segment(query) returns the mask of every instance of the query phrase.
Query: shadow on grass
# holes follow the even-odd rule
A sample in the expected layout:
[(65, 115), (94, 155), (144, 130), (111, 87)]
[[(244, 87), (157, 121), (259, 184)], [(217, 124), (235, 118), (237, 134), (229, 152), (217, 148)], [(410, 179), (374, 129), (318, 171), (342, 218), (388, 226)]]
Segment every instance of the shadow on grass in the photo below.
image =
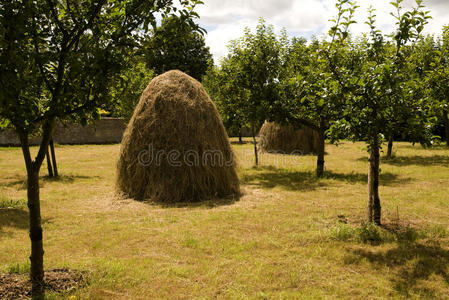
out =
[[(273, 188), (279, 186), (288, 190), (297, 191), (308, 191), (323, 187), (328, 185), (327, 179), (337, 180), (353, 184), (358, 183), (366, 183), (368, 179), (367, 174), (355, 173), (336, 173), (332, 171), (326, 171), (323, 178), (317, 178), (315, 172), (307, 171), (299, 171), (284, 169), (278, 169), (272, 166), (267, 167), (259, 167), (253, 168), (254, 173), (245, 175), (241, 178), (241, 182), (244, 184), (262, 187), (265, 188)], [(397, 174), (387, 173), (382, 173), (380, 176), (380, 185), (393, 185), (411, 181), (411, 178), (398, 178)]]
[(219, 198), (202, 201), (192, 202), (188, 202), (166, 203), (150, 203), (161, 207), (168, 208), (206, 208), (208, 209), (222, 206), (226, 206), (231, 205), (235, 203), (240, 200), (240, 196), (236, 197), (233, 197)]
[(444, 143), (435, 144), (430, 147), (423, 147), (419, 144), (412, 145), (414, 144), (410, 143), (408, 144), (403, 144), (399, 146), (399, 148), (406, 149), (410, 149), (416, 151), (430, 151), (434, 150), (436, 151), (445, 150), (449, 150), (449, 146), (448, 146)]
[[(21, 230), (29, 229), (29, 215), (28, 210), (24, 209), (12, 208), (0, 208), (0, 238), (7, 234), (4, 230), (5, 227), (10, 227), (18, 229), (23, 229)], [(50, 224), (53, 222), (51, 218), (42, 218), (42, 224)]]
[(3, 185), (6, 187), (12, 187), (18, 190), (23, 190), (27, 189), (27, 181), (26, 176), (22, 176), (16, 175), (15, 177), (11, 178), (5, 178), (8, 180), (12, 180), (2, 184)]
[[(68, 183), (72, 183), (80, 179), (96, 179), (100, 178), (99, 176), (95, 176), (75, 175), (61, 175), (57, 177), (41, 176), (40, 177), (40, 183), (55, 182)], [(27, 189), (27, 180), (25, 175), (25, 177), (21, 176), (16, 176), (13, 180), (8, 182), (4, 184), (3, 185), (7, 187), (12, 187), (17, 189), (18, 190), (23, 190)]]
[(56, 177), (51, 177), (47, 176), (41, 177), (42, 181), (45, 182), (55, 182), (68, 183), (72, 183), (77, 180), (82, 179), (98, 179), (101, 177), (97, 176), (93, 176), (77, 175), (60, 175)]
[(434, 275), (440, 276), (445, 282), (449, 284), (449, 275), (448, 271), (449, 263), (449, 251), (441, 247), (439, 243), (435, 242), (419, 243), (421, 242), (398, 242), (395, 248), (385, 251), (375, 252), (363, 249), (353, 250), (351, 254), (355, 256), (355, 261), (359, 261), (363, 259), (367, 260), (377, 268), (387, 268), (393, 271), (395, 275), (391, 279), (394, 289), (399, 293), (407, 297), (413, 292), (433, 298), (437, 296), (431, 285), (423, 288), (420, 284), (421, 280), (432, 280), (431, 276)]
[[(355, 183), (368, 183), (368, 174), (356, 173), (353, 172), (344, 174), (340, 173), (336, 173), (328, 170), (325, 174), (325, 178), (343, 181), (354, 184)], [(399, 178), (398, 175), (388, 172), (381, 172), (379, 180), (380, 180), (379, 184), (382, 186), (391, 186), (410, 182), (413, 180), (410, 178)]]
[(0, 209), (0, 238), (4, 235), (6, 234), (3, 228), (6, 227), (12, 227), (20, 229), (27, 229), (28, 227), (28, 212), (22, 209), (2, 209), (4, 208)]
[(438, 165), (445, 166), (449, 166), (449, 156), (438, 155), (428, 156), (420, 156), (416, 155), (414, 156), (403, 156), (395, 157), (391, 159), (386, 159), (382, 160), (382, 163), (398, 166), (417, 165), (421, 166)]
[[(222, 206), (226, 206), (231, 205), (235, 203), (240, 200), (241, 195), (235, 195), (237, 196), (232, 196), (220, 198), (215, 198), (207, 200), (201, 201), (189, 202), (185, 202), (161, 203), (144, 200), (140, 201), (154, 206), (165, 208), (205, 208), (209, 209)], [(135, 200), (138, 201), (140, 200)]]
[(252, 145), (252, 142), (248, 141), (241, 141), (243, 142), (235, 141), (231, 141), (229, 142), (233, 145), (242, 145), (249, 144), (251, 143)]
[(257, 167), (253, 168), (254, 173), (244, 175), (241, 179), (242, 184), (256, 186), (264, 188), (273, 188), (279, 186), (288, 190), (297, 191), (302, 191), (313, 190), (328, 185), (322, 180), (318, 179), (313, 172), (301, 171), (296, 171), (285, 169), (278, 169), (274, 167)]

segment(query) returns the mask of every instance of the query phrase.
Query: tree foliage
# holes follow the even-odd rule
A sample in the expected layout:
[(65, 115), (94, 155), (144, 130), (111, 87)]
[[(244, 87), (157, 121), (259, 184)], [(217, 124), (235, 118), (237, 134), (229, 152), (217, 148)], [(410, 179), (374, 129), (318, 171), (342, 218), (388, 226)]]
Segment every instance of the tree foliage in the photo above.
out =
[(153, 70), (148, 69), (143, 59), (139, 57), (135, 58), (129, 59), (128, 67), (122, 70), (122, 71), (112, 87), (110, 91), (111, 95), (111, 100), (107, 107), (107, 111), (113, 116), (122, 117), (127, 124), (131, 118), (135, 108), (143, 92), (153, 77)]
[(229, 56), (229, 57), (222, 59), (220, 67), (216, 66), (212, 66), (207, 72), (205, 77), (203, 79), (203, 84), (214, 102), (215, 102), (222, 118), (222, 120), (228, 132), (240, 134), (241, 129), (248, 126), (248, 120), (245, 114), (245, 106), (248, 100), (248, 91), (239, 87), (237, 75), (238, 75), (238, 63), (235, 57)]
[(213, 60), (209, 48), (205, 46), (204, 32), (196, 26), (184, 21), (181, 17), (176, 16), (172, 16), (162, 20), (162, 25), (155, 29), (152, 35), (148, 35), (145, 45), (146, 48), (143, 54), (146, 58), (147, 65), (151, 69), (158, 75), (170, 70), (178, 69), (184, 72), (198, 80), (201, 80), (203, 75), (205, 74), (209, 66), (213, 64)]
[[(431, 53), (435, 54), (430, 58), (429, 69), (431, 70), (426, 78), (427, 92), (432, 101), (432, 113), (437, 117), (444, 122), (445, 128), (445, 137), (448, 146), (449, 144), (449, 26), (444, 26), (441, 40), (436, 44), (429, 42), (423, 45), (423, 49), (422, 53), (426, 54)], [(429, 59), (421, 61), (429, 62)]]
[[(401, 4), (402, 0), (398, 0), (391, 3), (396, 9), (397, 31), (389, 39), (376, 28), (374, 9), (370, 9), (367, 24), (370, 29), (369, 36), (365, 36), (357, 43), (353, 45), (351, 59), (355, 60), (344, 73), (344, 80), (338, 80), (347, 93), (348, 102), (345, 111), (345, 117), (334, 124), (342, 126), (345, 131), (350, 132), (353, 139), (366, 141), (370, 155), (368, 211), (368, 221), (381, 224), (381, 208), (378, 189), (379, 183), (379, 159), (382, 140), (387, 135), (391, 133), (394, 120), (406, 117), (409, 130), (426, 129), (426, 126), (420, 126), (427, 121), (419, 83), (407, 62), (410, 51), (407, 45), (415, 43), (420, 37), (423, 27), (427, 23), (428, 15), (423, 10), (422, 1), (416, 0), (417, 7), (402, 14)], [(336, 78), (341, 78), (342, 74), (336, 67), (332, 75)], [(424, 137), (424, 133), (416, 136)]]
[[(181, 9), (176, 9), (172, 0), (97, 0), (64, 1), (60, 0), (27, 1), (6, 0), (0, 2), (0, 119), (10, 123), (19, 135), (27, 171), (28, 206), (30, 210), (31, 268), (31, 277), (33, 285), (33, 296), (40, 296), (43, 292), (43, 252), (39, 189), (39, 173), (56, 120), (69, 118), (85, 123), (88, 119), (98, 117), (99, 111), (110, 100), (110, 84), (115, 81), (127, 62), (126, 58), (141, 44), (142, 36), (156, 25), (156, 17), (158, 13), (164, 18), (175, 13), (192, 25), (196, 15), (193, 8), (200, 0), (181, 0)], [(42, 139), (36, 158), (32, 158), (28, 141), (30, 134), (42, 126)]]
[(255, 157), (255, 163), (258, 164), (257, 145), (255, 137), (257, 131), (265, 120), (270, 118), (274, 102), (278, 100), (278, 96), (279, 90), (278, 85), (280, 76), (282, 60), (282, 51), (288, 40), (285, 31), (279, 37), (275, 34), (273, 26), (266, 25), (264, 20), (261, 18), (254, 34), (246, 27), (243, 36), (239, 39), (232, 41), (229, 46), (230, 56), (227, 61), (224, 61), (225, 65), (229, 64), (228, 69), (223, 73), (232, 74), (228, 82), (233, 86), (233, 89), (239, 88), (241, 91), (232, 95), (239, 94), (239, 116), (244, 117), (245, 123), (249, 125), (252, 130), (253, 134)]

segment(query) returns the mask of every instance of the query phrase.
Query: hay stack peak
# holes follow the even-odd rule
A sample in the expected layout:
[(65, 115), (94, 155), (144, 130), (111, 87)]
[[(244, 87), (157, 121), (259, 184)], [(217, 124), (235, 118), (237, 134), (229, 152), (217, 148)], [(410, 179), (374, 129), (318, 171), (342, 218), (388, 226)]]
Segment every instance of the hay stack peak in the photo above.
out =
[(129, 197), (160, 202), (199, 201), (212, 198), (239, 194), (239, 183), (235, 168), (234, 156), (225, 130), (216, 108), (201, 84), (196, 80), (180, 71), (169, 71), (153, 79), (144, 91), (123, 136), (118, 164), (117, 188)]

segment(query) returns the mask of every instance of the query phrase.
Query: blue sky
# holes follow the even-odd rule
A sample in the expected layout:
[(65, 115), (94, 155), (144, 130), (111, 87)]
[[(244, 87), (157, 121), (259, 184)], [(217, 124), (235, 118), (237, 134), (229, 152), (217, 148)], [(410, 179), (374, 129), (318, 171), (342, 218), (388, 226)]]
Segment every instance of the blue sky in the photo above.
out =
[[(290, 36), (302, 36), (309, 39), (312, 35), (320, 36), (328, 30), (330, 23), (327, 21), (335, 15), (335, 0), (329, 0), (204, 0), (204, 5), (198, 6), (196, 10), (201, 17), (199, 21), (200, 25), (207, 30), (206, 43), (210, 48), (216, 62), (222, 56), (227, 54), (227, 44), (232, 40), (242, 36), (244, 27), (255, 28), (261, 16), (279, 32), (284, 26)], [(353, 25), (352, 31), (355, 35), (367, 31), (366, 19), (368, 6), (372, 5), (377, 11), (378, 26), (386, 33), (390, 33), (394, 27), (395, 20), (390, 14), (393, 7), (388, 3), (392, 0), (360, 0), (356, 3), (361, 7), (357, 9), (356, 18), (357, 24)], [(426, 29), (426, 33), (439, 34), (444, 24), (449, 24), (449, 0), (423, 0), (432, 17)], [(404, 0), (403, 6), (405, 10), (414, 5), (414, 0)]]

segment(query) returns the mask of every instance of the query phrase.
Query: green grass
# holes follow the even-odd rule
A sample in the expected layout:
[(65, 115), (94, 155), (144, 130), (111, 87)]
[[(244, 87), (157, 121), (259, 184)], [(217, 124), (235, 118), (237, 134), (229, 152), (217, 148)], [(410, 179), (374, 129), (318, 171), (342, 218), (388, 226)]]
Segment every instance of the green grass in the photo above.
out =
[[(58, 296), (82, 299), (241, 299), (414, 298), (446, 298), (449, 293), (449, 148), (425, 149), (405, 143), (395, 143), (395, 158), (382, 161), (380, 190), (384, 227), (380, 228), (364, 224), (367, 198), (367, 157), (364, 144), (345, 142), (338, 146), (327, 145), (326, 178), (318, 179), (314, 176), (315, 156), (286, 156), (266, 154), (260, 155), (261, 166), (253, 167), (252, 145), (232, 143), (239, 161), (239, 173), (244, 194), (240, 199), (215, 199), (201, 204), (164, 206), (117, 198), (114, 193), (115, 166), (119, 145), (58, 146), (57, 151), (61, 179), (50, 180), (45, 177), (46, 167), (42, 167), (41, 194), (46, 269), (65, 267), (89, 272), (89, 280), (86, 286), (72, 294)], [(26, 199), (26, 175), (20, 148), (0, 148), (0, 203), (17, 202), (0, 207), (0, 272), (25, 273), (29, 265), (25, 262), (29, 256), (28, 217), (25, 201), (12, 199)]]
[(14, 263), (8, 266), (8, 273), (11, 274), (25, 274), (30, 272), (30, 262), (28, 259), (27, 261), (20, 263)]
[(26, 207), (27, 203), (28, 202), (24, 199), (11, 199), (3, 193), (0, 190), (0, 209), (21, 209)]

